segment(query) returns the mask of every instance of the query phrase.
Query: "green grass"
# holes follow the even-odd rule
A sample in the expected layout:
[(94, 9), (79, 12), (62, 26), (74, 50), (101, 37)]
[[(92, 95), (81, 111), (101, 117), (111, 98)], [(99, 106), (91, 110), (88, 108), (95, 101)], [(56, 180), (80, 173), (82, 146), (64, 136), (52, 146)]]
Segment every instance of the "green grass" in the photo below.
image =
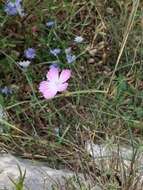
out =
[(18, 164), (19, 173), (19, 177), (17, 181), (14, 181), (14, 180), (10, 178), (11, 181), (13, 185), (15, 190), (23, 190), (24, 188), (24, 182), (26, 174), (26, 169), (23, 174), (20, 167)]
[[(1, 23), (0, 50), (0, 86), (10, 86), (14, 92), (11, 96), (4, 96), (0, 93), (0, 103), (8, 115), (5, 119), (0, 119), (4, 131), (0, 133), (0, 140), (6, 150), (23, 157), (47, 161), (51, 165), (58, 167), (61, 165), (70, 169), (89, 172), (83, 163), (88, 167), (90, 160), (83, 149), (84, 143), (87, 139), (91, 139), (96, 143), (107, 143), (109, 142), (121, 145), (124, 144), (138, 147), (142, 144), (143, 126), (143, 77), (142, 73), (143, 67), (142, 63), (143, 51), (143, 37), (142, 33), (143, 23), (142, 2), (138, 0), (128, 0), (124, 1), (118, 0), (85, 0), (77, 1), (59, 0), (51, 1), (53, 0), (38, 1), (30, 0), (32, 1), (24, 0), (25, 9), (28, 14), (25, 18), (15, 17), (7, 17), (3, 11), (3, 4), (1, 5), (0, 19)], [(61, 68), (72, 68), (72, 78), (67, 92), (59, 95), (50, 101), (44, 100), (38, 92), (38, 85), (46, 73), (53, 58), (49, 53), (50, 48), (59, 47), (63, 50), (69, 46), (76, 35), (80, 35), (85, 38), (85, 42), (77, 46), (73, 46), (73, 52), (80, 57), (73, 65), (66, 64), (64, 52), (60, 58), (62, 61)], [(16, 64), (22, 56), (23, 50), (29, 46), (37, 48), (37, 56), (26, 72), (20, 69)], [(106, 189), (127, 189), (128, 184), (124, 187), (117, 188), (117, 183), (109, 179), (100, 181)], [(45, 26), (47, 19), (53, 19), (57, 21), (57, 26), (49, 31)], [(92, 57), (90, 48), (97, 51), (93, 57), (95, 64), (89, 64), (88, 60)], [(31, 28), (36, 25), (38, 32), (32, 36)], [(55, 132), (55, 128), (59, 128), (59, 136)], [(77, 157), (82, 160), (77, 163)]]

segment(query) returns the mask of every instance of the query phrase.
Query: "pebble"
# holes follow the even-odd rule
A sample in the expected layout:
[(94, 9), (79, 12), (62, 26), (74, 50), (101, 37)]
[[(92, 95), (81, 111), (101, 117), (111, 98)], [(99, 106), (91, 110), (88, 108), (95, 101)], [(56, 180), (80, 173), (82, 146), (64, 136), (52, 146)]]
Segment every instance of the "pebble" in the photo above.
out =
[(95, 63), (95, 59), (91, 58), (88, 60), (89, 65), (90, 64), (94, 64)]

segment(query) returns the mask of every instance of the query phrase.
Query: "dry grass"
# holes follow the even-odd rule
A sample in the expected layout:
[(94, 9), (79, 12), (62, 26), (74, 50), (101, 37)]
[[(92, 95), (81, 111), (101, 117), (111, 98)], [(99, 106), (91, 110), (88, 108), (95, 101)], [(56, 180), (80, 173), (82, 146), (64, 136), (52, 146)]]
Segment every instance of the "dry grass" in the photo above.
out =
[[(102, 143), (106, 144), (110, 143), (122, 145), (128, 145), (137, 149), (142, 143), (142, 118), (143, 114), (142, 107), (143, 103), (142, 60), (142, 2), (138, 0), (131, 1), (105, 0), (96, 1), (92, 0), (88, 1), (83, 0), (79, 2), (75, 1), (39, 1), (37, 8), (35, 5), (36, 1), (24, 1), (28, 14), (26, 18), (21, 21), (19, 18), (13, 19), (2, 16), (2, 22), (0, 59), (0, 85), (10, 85), (14, 91), (12, 96), (4, 97), (0, 94), (0, 101), (7, 115), (6, 119), (0, 119), (3, 129), (2, 133), (0, 133), (1, 149), (12, 153), (22, 157), (47, 161), (50, 165), (66, 167), (74, 171), (84, 173), (86, 178), (90, 178), (93, 183), (99, 183), (106, 190), (112, 190), (116, 189), (127, 190), (137, 189), (136, 184), (138, 178), (134, 172), (133, 167), (136, 161), (134, 157), (130, 169), (129, 177), (122, 168), (122, 164), (122, 160), (111, 158), (110, 171), (106, 170), (106, 167), (100, 170), (93, 159), (88, 155), (84, 148), (86, 140), (90, 139), (96, 143)], [(58, 45), (63, 48), (71, 45), (74, 53), (78, 55), (78, 60), (74, 65), (68, 66), (73, 70), (73, 74), (69, 89), (70, 92), (57, 96), (53, 101), (45, 101), (40, 96), (37, 89), (39, 82), (49, 66), (49, 62), (51, 58), (48, 54), (48, 47)], [(38, 52), (37, 58), (26, 73), (17, 67), (16, 62), (24, 48), (29, 44), (36, 47)], [(57, 20), (58, 25), (54, 31), (48, 33), (43, 24), (49, 17)], [(81, 35), (86, 39), (84, 44), (79, 47), (75, 46), (71, 41), (75, 35)], [(38, 26), (38, 32), (34, 37), (30, 32), (31, 26)], [(62, 67), (68, 67), (64, 61)], [(58, 127), (59, 133), (55, 133)], [(57, 41), (52, 41), (54, 37)], [(87, 189), (83, 187), (80, 189)]]

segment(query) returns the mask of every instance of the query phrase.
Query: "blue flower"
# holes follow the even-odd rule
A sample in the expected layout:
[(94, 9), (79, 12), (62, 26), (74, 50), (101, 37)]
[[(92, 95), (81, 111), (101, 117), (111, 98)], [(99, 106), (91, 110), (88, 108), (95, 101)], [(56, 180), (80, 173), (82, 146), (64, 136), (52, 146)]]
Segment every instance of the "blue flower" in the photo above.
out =
[(25, 50), (24, 53), (26, 58), (29, 59), (34, 59), (36, 55), (36, 50), (33, 48), (29, 48)]
[(74, 40), (75, 43), (82, 43), (84, 39), (82, 36), (76, 36)]
[(22, 0), (15, 0), (15, 2), (7, 1), (5, 5), (4, 10), (8, 15), (13, 16), (19, 14), (20, 16), (24, 16), (23, 9), (21, 5)]
[(55, 21), (48, 21), (46, 24), (46, 26), (50, 28), (54, 26), (55, 26)]
[(15, 5), (16, 3), (17, 10), (20, 16), (24, 16), (25, 14), (23, 9), (21, 5), (22, 0), (15, 0)]
[(11, 16), (15, 15), (19, 12), (17, 12), (17, 8), (15, 4), (16, 3), (8, 2), (5, 6), (5, 8), (4, 9), (7, 14)]
[(5, 95), (9, 95), (12, 94), (12, 89), (7, 87), (8, 86), (4, 86), (6, 87), (0, 88), (0, 92)]
[(69, 48), (65, 49), (66, 59), (69, 64), (73, 63), (76, 59), (76, 56), (72, 54), (71, 50), (72, 51), (71, 47), (70, 46)]
[(20, 61), (16, 63), (21, 66), (21, 67), (26, 69), (31, 63), (31, 61), (28, 60), (24, 61)]
[(71, 54), (70, 52), (70, 54), (66, 54), (66, 58), (68, 63), (70, 64), (74, 62), (76, 60), (76, 56)]
[(62, 49), (56, 48), (51, 50), (50, 49), (50, 53), (55, 56), (58, 56), (60, 54), (61, 50)]
[(56, 63), (52, 63), (54, 64), (50, 65), (50, 69), (53, 68), (59, 68), (59, 65)]

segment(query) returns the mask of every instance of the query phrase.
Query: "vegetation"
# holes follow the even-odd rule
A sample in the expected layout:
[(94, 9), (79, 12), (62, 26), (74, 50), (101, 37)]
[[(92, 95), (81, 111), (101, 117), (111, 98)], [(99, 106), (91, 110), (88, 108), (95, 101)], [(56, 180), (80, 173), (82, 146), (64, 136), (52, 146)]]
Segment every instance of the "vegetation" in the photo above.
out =
[[(84, 173), (95, 183), (99, 183), (103, 189), (109, 190), (120, 189), (137, 189), (136, 184), (136, 173), (132, 170), (130, 175), (123, 178), (124, 175), (114, 162), (107, 172), (106, 167), (99, 171), (98, 166), (88, 154), (85, 149), (85, 141), (90, 140), (98, 144), (115, 144), (120, 146), (125, 145), (132, 146), (134, 150), (142, 149), (143, 121), (143, 76), (142, 72), (143, 68), (143, 14), (142, 9), (143, 3), (139, 0), (74, 0), (23, 0), (22, 5), (22, 14), (10, 15), (6, 12), (6, 2), (2, 0), (0, 4), (0, 25), (1, 29), (0, 40), (0, 104), (4, 112), (0, 118), (1, 127), (0, 134), (1, 148), (21, 157), (46, 161), (49, 165), (58, 168), (64, 167), (76, 172)], [(71, 71), (71, 77), (68, 81), (69, 85), (66, 91), (59, 93), (52, 99), (45, 99), (39, 91), (39, 83), (44, 80), (47, 72), (54, 63), (62, 70), (67, 69)], [(25, 52), (28, 48), (34, 48), (36, 55), (31, 59), (26, 57)], [(72, 63), (67, 58), (66, 50), (70, 47)], [(60, 54), (55, 56), (50, 51), (56, 48), (61, 50)], [(27, 60), (30, 62), (28, 66), (21, 66), (19, 63)], [(77, 42), (75, 38), (79, 36), (83, 38), (83, 42)], [(133, 165), (137, 162), (133, 157)], [(72, 185), (66, 188), (69, 190)]]

